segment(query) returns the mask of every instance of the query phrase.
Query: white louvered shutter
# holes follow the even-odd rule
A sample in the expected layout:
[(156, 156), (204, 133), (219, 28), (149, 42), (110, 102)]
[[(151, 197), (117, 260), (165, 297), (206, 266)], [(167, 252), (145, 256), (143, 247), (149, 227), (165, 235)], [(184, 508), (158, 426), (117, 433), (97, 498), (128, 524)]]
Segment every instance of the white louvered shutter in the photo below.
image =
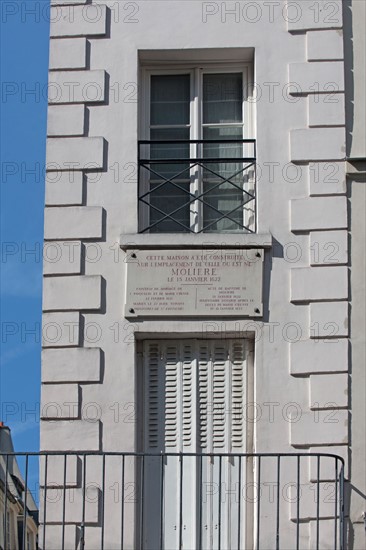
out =
[(161, 363), (160, 347), (158, 343), (149, 343), (145, 346), (144, 385), (144, 390), (146, 411), (145, 418), (145, 449), (152, 452), (156, 451), (160, 445), (160, 435), (162, 431), (162, 426), (160, 425), (161, 393), (159, 375)]
[(187, 341), (182, 341), (182, 379), (181, 377), (182, 390), (182, 449), (187, 450), (192, 449), (193, 439), (196, 435), (195, 424), (197, 403), (194, 395), (196, 363), (195, 350), (191, 342)]
[(208, 411), (210, 396), (209, 388), (210, 380), (209, 373), (210, 351), (208, 343), (203, 342), (198, 344), (198, 375), (199, 379), (198, 386), (199, 390), (198, 391), (199, 405), (198, 403), (199, 416), (198, 421), (199, 425), (200, 447), (203, 452), (207, 451), (208, 443), (210, 435), (209, 433), (208, 418)]
[[(247, 393), (246, 342), (242, 340), (188, 340), (144, 341), (144, 431), (145, 451), (153, 453), (167, 452), (198, 453), (241, 453), (246, 451), (246, 431), (244, 411)], [(209, 549), (218, 547), (218, 514), (217, 497), (209, 495), (201, 505), (197, 487), (199, 464), (194, 457), (185, 457), (182, 465), (178, 456), (165, 458), (164, 475), (164, 516), (162, 521), (154, 516), (159, 506), (152, 504), (149, 512), (149, 498), (153, 502), (160, 493), (161, 467), (160, 458), (150, 460), (149, 489), (145, 494), (145, 508), (144, 516), (152, 525), (146, 527), (146, 548), (156, 546), (156, 523), (164, 525), (164, 548), (178, 548), (179, 518), (183, 513), (182, 550), (196, 547), (199, 528), (197, 524), (198, 511), (201, 506), (201, 524), (202, 544)], [(227, 486), (236, 486), (239, 480), (238, 459), (228, 461), (219, 457), (202, 462), (201, 487), (217, 487), (219, 480)], [(237, 537), (237, 525), (231, 525), (231, 518), (237, 514), (237, 503), (228, 502), (221, 509), (222, 535), (222, 548)], [(179, 508), (180, 482), (181, 471), (184, 477), (181, 513)]]
[(230, 407), (230, 403), (227, 398), (227, 391), (229, 375), (228, 351), (226, 343), (216, 343), (214, 340), (211, 345), (211, 360), (212, 392), (212, 401), (210, 405), (212, 417), (212, 443), (213, 449), (223, 452), (225, 451), (225, 439), (229, 439), (229, 435), (227, 432), (227, 420), (225, 406)]
[[(242, 453), (246, 451), (246, 430), (244, 410), (246, 404), (247, 386), (246, 342), (241, 340), (211, 340), (198, 342), (199, 399), (199, 423), (200, 445), (202, 452), (218, 454), (223, 453)], [(240, 462), (239, 457), (229, 459), (216, 457), (204, 462), (202, 473), (202, 487), (217, 488), (206, 493), (201, 506), (201, 521), (202, 547), (211, 550), (219, 547), (236, 549), (245, 547), (245, 534), (243, 529), (238, 543), (239, 534), (238, 525), (240, 493), (235, 493), (241, 480), (242, 487), (246, 480), (245, 461)], [(224, 491), (234, 492), (236, 496), (223, 496), (221, 511), (218, 505), (218, 489), (220, 482)], [(245, 504), (242, 500), (240, 512), (244, 518)], [(221, 527), (219, 542), (218, 523)]]
[(246, 348), (245, 341), (239, 340), (231, 340), (221, 341), (210, 340), (206, 341), (198, 341), (198, 390), (199, 402), (198, 406), (199, 412), (198, 422), (199, 426), (199, 447), (204, 452), (244, 452), (246, 444), (245, 438), (246, 432), (244, 421), (245, 417), (244, 410), (246, 403), (246, 380), (247, 376), (246, 359)]
[(239, 340), (232, 340), (230, 349), (231, 383), (231, 442), (232, 452), (246, 452), (246, 440), (245, 417), (244, 410), (246, 406), (247, 386), (246, 388), (247, 378), (246, 356), (245, 341)]
[(165, 357), (165, 364), (161, 365), (159, 373), (165, 388), (165, 414), (162, 418), (163, 408), (163, 403), (160, 408), (161, 411), (160, 421), (163, 426), (165, 422), (164, 438), (165, 440), (165, 447), (169, 450), (175, 449), (177, 445), (178, 433), (178, 416), (180, 412), (179, 401), (179, 395), (180, 385), (179, 380), (180, 370), (178, 362), (179, 360), (179, 351), (175, 343), (164, 345), (160, 344), (163, 361)]
[(196, 385), (196, 342), (191, 340), (146, 342), (144, 346), (144, 404), (145, 414), (144, 429), (145, 451), (156, 452), (164, 451), (173, 452), (195, 450), (196, 428), (196, 422), (198, 403), (195, 391)]

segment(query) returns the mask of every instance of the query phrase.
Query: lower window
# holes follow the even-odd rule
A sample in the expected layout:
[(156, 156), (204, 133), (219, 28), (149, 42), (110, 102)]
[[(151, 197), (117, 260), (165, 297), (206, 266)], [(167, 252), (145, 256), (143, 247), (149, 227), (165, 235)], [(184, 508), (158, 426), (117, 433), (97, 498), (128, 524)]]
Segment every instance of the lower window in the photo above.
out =
[(250, 470), (249, 460), (242, 456), (247, 450), (249, 436), (245, 416), (246, 405), (248, 401), (249, 343), (243, 340), (191, 340), (145, 341), (143, 345), (143, 360), (140, 372), (140, 396), (142, 403), (142, 448), (144, 455), (144, 464), (140, 466), (140, 475), (144, 479), (140, 529), (143, 534), (142, 548), (188, 549), (199, 548), (226, 548), (237, 549), (247, 547), (246, 525), (248, 512), (245, 500), (241, 498), (241, 489), (245, 486)]

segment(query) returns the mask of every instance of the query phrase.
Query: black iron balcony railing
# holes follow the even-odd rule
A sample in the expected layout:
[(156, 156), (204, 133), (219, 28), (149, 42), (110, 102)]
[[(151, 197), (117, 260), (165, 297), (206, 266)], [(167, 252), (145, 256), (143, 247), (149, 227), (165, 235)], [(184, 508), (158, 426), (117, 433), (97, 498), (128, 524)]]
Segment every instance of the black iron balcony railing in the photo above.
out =
[[(0, 454), (1, 527), (6, 525), (6, 518), (14, 499), (14, 475), (10, 471), (15, 458), (24, 481), (17, 485), (23, 486), (24, 532), (30, 511), (27, 502), (34, 499), (39, 508), (38, 548), (45, 550), (56, 548), (60, 550), (114, 549), (217, 550), (304, 548), (320, 549), (326, 546), (341, 550), (345, 548), (344, 478), (344, 462), (336, 455), (299, 453), (293, 454), (158, 453), (143, 453), (41, 452), (41, 453)], [(25, 540), (17, 546), (9, 541), (10, 533), (2, 527), (0, 544), (5, 550), (26, 549)]]
[(226, 140), (158, 140), (150, 141), (144, 140), (138, 142), (139, 193), (139, 232), (245, 232), (256, 233), (256, 141), (252, 139), (228, 139)]

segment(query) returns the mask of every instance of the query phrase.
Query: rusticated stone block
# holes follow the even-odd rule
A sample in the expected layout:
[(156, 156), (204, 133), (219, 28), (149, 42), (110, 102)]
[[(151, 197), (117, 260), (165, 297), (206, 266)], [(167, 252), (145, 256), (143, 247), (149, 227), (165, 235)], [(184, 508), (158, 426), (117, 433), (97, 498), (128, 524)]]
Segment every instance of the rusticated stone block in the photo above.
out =
[(98, 239), (102, 237), (102, 221), (103, 209), (100, 207), (72, 207), (68, 207), (45, 208), (44, 235), (45, 240), (78, 239)]
[(97, 383), (100, 381), (101, 363), (101, 352), (99, 348), (71, 348), (67, 349), (47, 349), (42, 351), (42, 381), (45, 383), (74, 383), (93, 382)]
[(102, 302), (102, 291), (101, 284), (102, 280), (100, 276), (68, 276), (64, 277), (48, 277), (44, 278), (43, 287), (43, 311), (57, 311), (100, 310)]

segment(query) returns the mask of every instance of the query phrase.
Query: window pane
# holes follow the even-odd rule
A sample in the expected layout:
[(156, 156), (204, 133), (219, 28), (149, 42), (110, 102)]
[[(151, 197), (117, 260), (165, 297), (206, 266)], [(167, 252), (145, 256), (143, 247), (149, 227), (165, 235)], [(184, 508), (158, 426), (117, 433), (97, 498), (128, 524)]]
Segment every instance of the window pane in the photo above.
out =
[(206, 143), (203, 148), (204, 158), (216, 157), (220, 158), (237, 157), (241, 158), (243, 155), (243, 144), (237, 143), (225, 143), (226, 140), (239, 140), (243, 139), (243, 126), (224, 126), (220, 127), (203, 127), (203, 140), (218, 140), (220, 143)]
[(150, 159), (169, 159), (173, 158), (184, 159), (189, 159), (190, 152), (188, 140), (189, 140), (189, 128), (176, 128), (172, 129), (150, 129), (150, 139), (154, 141), (157, 140), (168, 141), (181, 140), (185, 140), (185, 143), (151, 144)]
[(190, 120), (190, 74), (186, 75), (155, 75), (151, 76), (151, 108), (150, 121), (151, 125), (170, 125), (189, 124)]
[[(224, 160), (205, 164), (209, 170), (204, 170), (204, 181), (222, 181), (222, 178), (229, 178), (236, 183), (241, 182), (242, 174), (234, 176), (240, 169), (243, 163), (229, 163), (224, 161), (225, 158), (243, 158), (243, 143), (225, 143), (225, 140), (232, 139), (242, 139), (242, 127), (223, 127), (219, 128), (215, 127), (212, 128), (206, 127), (203, 134), (205, 139), (212, 139), (219, 140), (218, 143), (209, 144), (211, 143), (204, 144), (203, 152), (205, 159), (215, 158)], [(212, 174), (213, 171), (220, 176)]]
[[(190, 178), (190, 166), (189, 162), (184, 162), (185, 159), (189, 159), (189, 144), (188, 142), (180, 144), (169, 143), (167, 144), (151, 144), (150, 158), (153, 160), (164, 158), (165, 162), (154, 163), (151, 165), (150, 182), (157, 182), (161, 183), (165, 179), (173, 180), (177, 183), (183, 181), (189, 184)], [(151, 130), (151, 140), (189, 140), (189, 129), (158, 129)], [(169, 192), (174, 196), (176, 192), (176, 187), (170, 183), (166, 183), (164, 190), (165, 194)], [(183, 162), (169, 162), (169, 159), (182, 159)]]
[[(243, 193), (226, 183), (215, 189), (209, 190), (214, 187), (214, 183), (206, 182), (205, 189), (208, 193), (205, 197), (205, 202), (203, 208), (203, 232), (236, 231), (242, 231), (243, 219), (243, 206), (241, 206), (243, 198)], [(222, 217), (225, 215), (229, 217)]]
[(203, 123), (219, 123), (242, 122), (242, 118), (243, 86), (241, 73), (225, 73), (221, 74), (203, 74)]
[[(150, 207), (150, 225), (160, 221), (149, 230), (152, 232), (182, 232), (189, 231), (190, 227), (190, 212), (189, 205), (183, 206), (188, 202), (189, 197), (185, 191), (189, 192), (189, 183), (179, 182), (180, 189), (169, 184), (164, 184), (158, 188), (159, 184), (151, 183), (150, 204), (158, 209)], [(173, 219), (165, 218), (167, 214), (171, 215)]]
[[(188, 194), (190, 189), (190, 164), (183, 159), (189, 159), (189, 143), (179, 144), (151, 144), (150, 159), (166, 159), (166, 161), (151, 164), (150, 183), (150, 204), (162, 212), (150, 207), (150, 225), (163, 219), (151, 229), (150, 232), (176, 232), (189, 231), (190, 223), (190, 205), (186, 204), (190, 199)], [(189, 140), (189, 127), (180, 129), (151, 129), (151, 140)], [(168, 162), (173, 158), (183, 160), (183, 162)], [(163, 218), (167, 214), (171, 215), (175, 219)], [(173, 220), (180, 222), (184, 227)], [(171, 180), (164, 183), (167, 179)]]
[[(243, 155), (243, 144), (224, 143), (226, 139), (242, 139), (242, 127), (205, 127), (204, 132), (204, 139), (215, 139), (223, 141), (216, 144), (204, 144), (204, 158), (222, 159), (222, 161), (205, 162), (205, 168), (203, 172), (203, 189), (205, 193), (203, 212), (203, 230), (207, 232), (228, 231), (242, 231), (243, 217), (243, 188), (246, 176), (243, 162), (225, 162), (225, 158), (236, 158), (241, 159)], [(219, 219), (224, 215), (228, 215), (230, 217)]]

